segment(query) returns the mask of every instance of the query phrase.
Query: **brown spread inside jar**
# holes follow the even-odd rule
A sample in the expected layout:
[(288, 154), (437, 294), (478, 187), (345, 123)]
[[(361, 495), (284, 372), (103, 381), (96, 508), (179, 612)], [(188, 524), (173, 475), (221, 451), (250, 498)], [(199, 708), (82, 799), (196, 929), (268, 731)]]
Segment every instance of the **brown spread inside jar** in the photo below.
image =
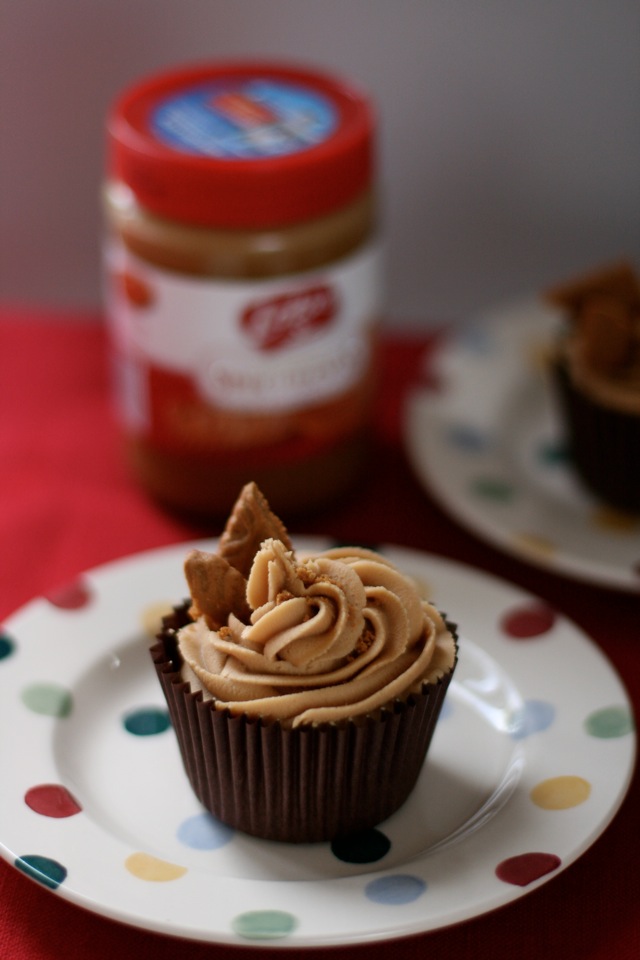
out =
[[(109, 305), (128, 458), (141, 483), (163, 503), (197, 514), (226, 515), (239, 486), (254, 478), (277, 511), (300, 512), (328, 502), (350, 487), (359, 473), (367, 446), (374, 377), (376, 328), (379, 317), (379, 279), (375, 201), (370, 162), (371, 123), (365, 104), (324, 77), (291, 73), (275, 67), (241, 67), (173, 77), (125, 96), (112, 122), (115, 159), (104, 191), (109, 235), (107, 250)], [(199, 90), (205, 82), (211, 84), (207, 110), (222, 80), (239, 85), (233, 100), (224, 89), (224, 109), (239, 110), (238, 130), (262, 135), (275, 129), (263, 106), (253, 101), (250, 84), (258, 74), (274, 85), (276, 109), (281, 90), (312, 91), (338, 119), (317, 147), (292, 145), (281, 157), (242, 161), (196, 156), (166, 148), (152, 123), (156, 101), (163, 105), (176, 89)], [(255, 174), (265, 169), (263, 192)], [(215, 185), (222, 209), (217, 223)], [(245, 198), (241, 179), (246, 173), (248, 186)], [(145, 102), (145, 113), (138, 108), (136, 96)], [(325, 155), (332, 161), (323, 178)], [(254, 225), (251, 197), (257, 197)], [(210, 175), (212, 189), (202, 189)]]

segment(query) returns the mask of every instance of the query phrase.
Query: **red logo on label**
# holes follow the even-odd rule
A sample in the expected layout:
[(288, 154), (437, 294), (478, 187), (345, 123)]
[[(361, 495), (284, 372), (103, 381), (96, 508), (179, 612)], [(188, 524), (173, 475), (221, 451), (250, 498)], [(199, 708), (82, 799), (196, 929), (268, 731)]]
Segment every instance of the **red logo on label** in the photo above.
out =
[(226, 91), (213, 98), (212, 104), (215, 109), (240, 126), (254, 126), (276, 122), (278, 118), (269, 108), (240, 91)]
[(241, 326), (257, 347), (263, 350), (272, 350), (304, 338), (322, 328), (331, 324), (337, 313), (337, 302), (334, 290), (326, 284), (261, 301), (248, 307), (241, 316)]

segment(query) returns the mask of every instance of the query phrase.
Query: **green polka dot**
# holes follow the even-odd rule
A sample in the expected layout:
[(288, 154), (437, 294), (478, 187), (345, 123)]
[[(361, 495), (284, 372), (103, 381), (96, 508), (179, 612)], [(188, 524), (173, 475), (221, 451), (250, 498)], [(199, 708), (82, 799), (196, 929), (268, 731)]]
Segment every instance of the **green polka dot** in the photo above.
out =
[(492, 500), (498, 502), (507, 502), (513, 499), (515, 491), (513, 485), (498, 478), (484, 477), (477, 477), (472, 481), (471, 490), (474, 495), (488, 500)]
[(551, 441), (547, 441), (542, 443), (538, 449), (537, 454), (538, 459), (541, 464), (552, 466), (556, 464), (565, 464), (569, 459), (566, 447), (562, 443)]
[(72, 698), (70, 692), (65, 688), (52, 684), (33, 684), (22, 691), (22, 700), (26, 707), (35, 713), (63, 718), (69, 715), (72, 709)]
[(11, 638), (5, 634), (0, 634), (0, 660), (7, 658), (14, 652), (15, 645)]
[(297, 920), (292, 914), (282, 911), (270, 910), (252, 911), (241, 914), (234, 918), (232, 925), (234, 932), (243, 938), (259, 940), (264, 939), (275, 939), (288, 936), (297, 926)]
[(51, 889), (56, 889), (63, 882), (67, 875), (67, 871), (65, 867), (55, 860), (39, 855), (25, 855), (15, 859), (15, 867), (38, 882)]
[(609, 707), (594, 712), (588, 716), (585, 722), (585, 727), (588, 734), (594, 737), (602, 739), (612, 739), (624, 736), (632, 732), (634, 724), (629, 709), (622, 707)]

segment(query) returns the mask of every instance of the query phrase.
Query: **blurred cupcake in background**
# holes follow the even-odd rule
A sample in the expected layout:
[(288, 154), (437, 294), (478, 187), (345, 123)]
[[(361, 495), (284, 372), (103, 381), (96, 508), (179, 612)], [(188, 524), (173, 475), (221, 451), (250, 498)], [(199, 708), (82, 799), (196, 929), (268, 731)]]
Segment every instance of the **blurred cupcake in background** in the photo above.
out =
[(564, 319), (553, 356), (553, 378), (569, 454), (577, 475), (588, 489), (609, 506), (627, 512), (640, 512), (640, 282), (631, 263), (619, 262), (601, 268), (547, 291), (546, 300), (562, 312)]

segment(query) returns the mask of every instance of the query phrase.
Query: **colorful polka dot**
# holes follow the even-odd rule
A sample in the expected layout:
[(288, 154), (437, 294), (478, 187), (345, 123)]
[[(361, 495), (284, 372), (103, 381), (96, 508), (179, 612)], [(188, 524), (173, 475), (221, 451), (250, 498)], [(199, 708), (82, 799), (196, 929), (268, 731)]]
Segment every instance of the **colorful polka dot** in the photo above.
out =
[(448, 442), (462, 450), (472, 453), (477, 453), (482, 452), (490, 447), (490, 438), (485, 432), (471, 425), (465, 424), (451, 426), (447, 433)]
[(61, 609), (72, 610), (80, 609), (88, 605), (91, 600), (91, 593), (88, 586), (81, 578), (70, 583), (59, 586), (46, 594), (45, 597), (51, 604)]
[(391, 905), (400, 905), (413, 902), (423, 895), (427, 888), (426, 882), (417, 876), (404, 874), (395, 874), (389, 876), (379, 877), (367, 884), (365, 888), (365, 896), (370, 900), (376, 903)]
[(557, 869), (561, 864), (560, 858), (554, 854), (538, 852), (530, 852), (506, 859), (499, 863), (495, 871), (497, 877), (504, 882), (520, 886), (526, 886), (545, 875)]
[(477, 477), (472, 480), (471, 487), (472, 494), (491, 501), (505, 503), (511, 501), (516, 493), (513, 484), (499, 478), (483, 477)]
[(155, 857), (143, 852), (137, 852), (130, 855), (125, 861), (125, 867), (132, 875), (139, 879), (151, 882), (169, 882), (179, 879), (187, 873), (187, 868)]
[(171, 725), (170, 717), (167, 709), (150, 707), (137, 709), (127, 714), (123, 719), (123, 724), (126, 730), (133, 735), (141, 737), (152, 736), (165, 732)]
[(30, 788), (26, 793), (24, 798), (27, 805), (38, 814), (53, 818), (64, 818), (72, 816), (80, 812), (82, 808), (68, 790), (60, 784), (43, 784)]
[(578, 776), (560, 776), (542, 781), (531, 790), (530, 797), (535, 805), (546, 810), (562, 810), (572, 808), (581, 804), (588, 800), (591, 792), (591, 786), (589, 782)]
[(631, 733), (634, 728), (634, 722), (630, 710), (624, 707), (613, 706), (596, 711), (589, 715), (585, 721), (585, 729), (590, 736), (603, 739), (610, 739), (622, 737)]
[(508, 610), (500, 621), (501, 630), (509, 637), (517, 639), (528, 639), (541, 636), (546, 633), (554, 626), (556, 619), (556, 612), (544, 604), (534, 602)]
[(568, 459), (568, 453), (565, 445), (556, 441), (544, 441), (538, 448), (537, 453), (537, 457), (540, 463), (545, 466), (565, 465)]
[(391, 841), (379, 829), (372, 829), (359, 832), (332, 841), (331, 848), (334, 855), (343, 862), (359, 864), (376, 862), (382, 859), (389, 851), (391, 847)]
[(513, 537), (514, 544), (521, 550), (542, 560), (549, 560), (557, 553), (557, 545), (549, 539), (540, 535), (527, 532), (517, 532)]
[(290, 935), (297, 925), (297, 919), (291, 914), (283, 911), (273, 910), (263, 910), (261, 911), (250, 911), (239, 915), (232, 921), (232, 928), (236, 934), (246, 939), (260, 940), (281, 938)]
[(7, 634), (0, 634), (0, 660), (7, 658), (13, 654), (15, 650), (15, 643)]
[(471, 353), (478, 356), (492, 356), (495, 346), (492, 338), (488, 330), (482, 326), (474, 326), (466, 329), (458, 335), (457, 340), (461, 347)]
[(38, 855), (25, 855), (15, 859), (14, 866), (33, 879), (53, 890), (57, 889), (66, 878), (67, 874), (66, 868), (56, 860)]
[(529, 700), (520, 708), (512, 713), (508, 723), (508, 731), (511, 737), (516, 740), (522, 740), (536, 733), (546, 730), (553, 724), (555, 717), (555, 707), (546, 701), (538, 700)]
[(201, 813), (193, 816), (182, 822), (177, 831), (177, 837), (181, 843), (190, 848), (201, 850), (212, 850), (220, 848), (230, 842), (234, 835), (234, 830), (207, 813)]
[(53, 684), (38, 683), (25, 688), (22, 692), (22, 700), (26, 707), (37, 714), (62, 718), (69, 716), (72, 710), (72, 695), (66, 688)]

